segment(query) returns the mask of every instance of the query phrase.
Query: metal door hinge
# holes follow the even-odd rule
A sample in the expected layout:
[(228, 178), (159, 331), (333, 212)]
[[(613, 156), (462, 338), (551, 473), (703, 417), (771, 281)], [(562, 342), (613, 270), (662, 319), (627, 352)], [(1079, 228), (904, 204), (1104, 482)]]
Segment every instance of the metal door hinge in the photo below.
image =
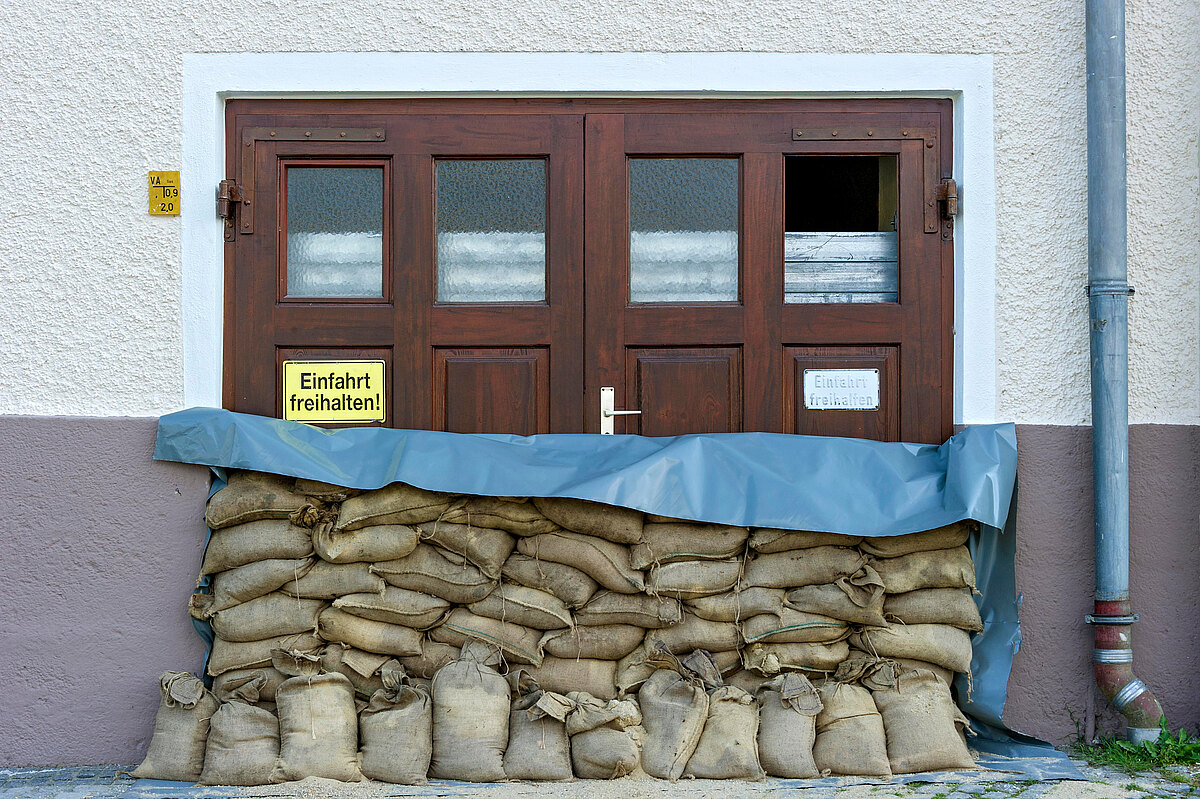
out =
[(234, 181), (226, 179), (219, 182), (217, 190), (217, 217), (224, 219), (224, 237), (226, 241), (232, 241), (234, 237), (234, 227), (235, 205), (245, 202), (242, 187)]
[(938, 200), (941, 205), (942, 219), (951, 219), (959, 214), (958, 195), (957, 182), (952, 178), (943, 178), (939, 184), (937, 194)]

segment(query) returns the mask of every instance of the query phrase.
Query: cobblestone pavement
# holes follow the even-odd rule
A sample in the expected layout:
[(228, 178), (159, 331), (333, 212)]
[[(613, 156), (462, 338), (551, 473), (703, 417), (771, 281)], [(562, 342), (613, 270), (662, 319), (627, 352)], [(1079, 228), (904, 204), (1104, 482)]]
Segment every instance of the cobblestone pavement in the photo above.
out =
[(770, 779), (759, 782), (682, 781), (673, 785), (656, 780), (631, 778), (606, 783), (584, 782), (548, 784), (514, 783), (479, 786), (457, 783), (431, 783), (425, 786), (398, 786), (381, 783), (348, 784), (312, 779), (297, 783), (249, 788), (215, 788), (132, 780), (126, 773), (132, 766), (0, 769), (0, 799), (203, 799), (277, 797), (300, 797), (304, 799), (380, 799), (384, 797), (455, 797), (476, 795), (490, 799), (545, 797), (552, 799), (638, 799), (661, 796), (676, 799), (776, 799), (791, 794), (806, 799), (1042, 799), (1135, 799), (1200, 797), (1200, 769), (1180, 769), (1164, 775), (1150, 774), (1131, 775), (1076, 763), (1088, 781), (995, 780), (995, 775), (981, 773), (977, 779), (961, 782), (869, 784), (804, 788)]

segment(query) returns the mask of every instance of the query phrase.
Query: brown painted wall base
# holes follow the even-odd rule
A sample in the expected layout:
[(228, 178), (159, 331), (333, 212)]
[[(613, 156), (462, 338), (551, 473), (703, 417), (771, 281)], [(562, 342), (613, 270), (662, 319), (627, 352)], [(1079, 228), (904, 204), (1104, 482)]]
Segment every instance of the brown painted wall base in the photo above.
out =
[[(208, 469), (151, 461), (156, 420), (0, 416), (0, 457), (7, 479), (0, 497), (0, 526), (7, 544), (0, 566), (0, 716), (6, 723), (0, 741), (0, 766), (137, 762), (145, 752), (158, 700), (157, 679), (162, 670), (200, 670), (203, 648), (185, 611), (204, 542), (203, 508), (208, 484)], [(1063, 744), (1075, 731), (1072, 715), (1084, 726), (1095, 716), (1100, 730), (1120, 731), (1120, 721), (1095, 691), (1090, 664), (1091, 637), (1082, 620), (1091, 607), (1093, 581), (1089, 427), (1019, 426), (1018, 588), (1026, 595), (1022, 613), (1024, 644), (1014, 663), (1006, 720), (1017, 729)], [(1198, 522), (1200, 515), (1200, 426), (1135, 426), (1131, 435), (1134, 608), (1144, 620), (1134, 628), (1137, 673), (1156, 691), (1173, 725), (1200, 725), (1200, 631), (1196, 622), (1200, 601)]]
[[(1018, 588), (1025, 596), (1021, 617), (1024, 645), (1015, 658), (1005, 718), (1012, 727), (1062, 744), (1076, 734), (1075, 719), (1082, 730), (1121, 731), (1124, 720), (1107, 705), (1093, 682), (1091, 666), (1092, 632), (1082, 620), (1092, 609), (1094, 578), (1090, 427), (1018, 426)], [(1131, 599), (1142, 621), (1132, 627), (1136, 673), (1156, 693), (1173, 728), (1182, 725), (1194, 730), (1200, 723), (1200, 626), (1200, 430), (1198, 426), (1134, 425), (1130, 435), (1131, 502)]]

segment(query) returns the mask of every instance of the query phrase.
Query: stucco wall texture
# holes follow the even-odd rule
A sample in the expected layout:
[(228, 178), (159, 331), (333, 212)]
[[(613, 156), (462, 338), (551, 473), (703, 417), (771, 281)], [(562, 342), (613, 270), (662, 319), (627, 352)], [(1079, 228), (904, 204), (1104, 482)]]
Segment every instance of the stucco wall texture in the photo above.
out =
[[(200, 671), (203, 648), (185, 610), (202, 555), (208, 469), (150, 461), (155, 419), (54, 419), (0, 416), (0, 458), (10, 478), (0, 496), (0, 534), (11, 543), (0, 562), (0, 710), (5, 732), (0, 738), (0, 766), (139, 762), (146, 750), (159, 697), (157, 678), (165, 669)], [(1090, 663), (1091, 639), (1082, 617), (1091, 610), (1093, 583), (1089, 428), (1020, 426), (1017, 578), (1025, 599), (1021, 614), (1025, 645), (1014, 661), (1006, 718), (1011, 727), (1061, 743), (1075, 732), (1072, 714), (1083, 723), (1094, 713), (1100, 730), (1119, 731), (1121, 721), (1095, 692)], [(1200, 597), (1197, 519), (1200, 514), (1200, 426), (1138, 426), (1133, 429), (1132, 581), (1134, 606), (1144, 618), (1134, 629), (1137, 673), (1154, 689), (1174, 726), (1200, 726), (1200, 633), (1193, 622)]]
[[(13, 0), (0, 8), (0, 104), (5, 110), (5, 153), (0, 159), (0, 182), (12, 188), (1, 201), (7, 227), (0, 246), (6, 301), (0, 305), (0, 372), (19, 389), (6, 397), (5, 413), (156, 416), (182, 405), (181, 252), (179, 219), (146, 215), (146, 171), (180, 165), (183, 52), (342, 51), (692, 51), (994, 53), (998, 227), (998, 420), (1075, 425), (1088, 420), (1086, 274), (1084, 36), (1083, 4), (1070, 0), (998, 4), (900, 0), (866, 3), (844, 0), (801, 7), (785, 0), (735, 0), (720, 4), (691, 0), (641, 0), (620, 4), (526, 0), (450, 0), (399, 7), (362, 0), (279, 3), (272, 0), (63, 2), (52, 15), (36, 0)], [(1198, 367), (1200, 214), (1197, 174), (1197, 132), (1200, 127), (1200, 16), (1193, 0), (1130, 0), (1128, 15), (1130, 214), (1130, 276), (1139, 292), (1131, 307), (1132, 421), (1193, 424), (1200, 415), (1200, 371)], [(183, 208), (185, 214), (212, 214), (205, 208)]]

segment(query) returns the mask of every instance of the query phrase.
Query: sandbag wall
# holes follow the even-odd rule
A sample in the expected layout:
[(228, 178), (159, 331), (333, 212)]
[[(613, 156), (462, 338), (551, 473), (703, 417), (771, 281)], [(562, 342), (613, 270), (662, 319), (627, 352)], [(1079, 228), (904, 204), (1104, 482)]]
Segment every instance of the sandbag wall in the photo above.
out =
[[(432, 777), (467, 780), (613, 778), (639, 769), (662, 779), (879, 775), (972, 766), (963, 736), (965, 721), (951, 699), (952, 675), (970, 671), (972, 631), (980, 630), (966, 522), (910, 535), (880, 538), (696, 523), (572, 499), (478, 497), (432, 492), (397, 483), (371, 492), (242, 471), (209, 501), (206, 520), (213, 531), (201, 570), (211, 586), (192, 597), (191, 614), (211, 623), (215, 637), (207, 667), (213, 694), (188, 686), (187, 703), (175, 698), (186, 675), (165, 675), (159, 720), (187, 717), (208, 736), (207, 754), (165, 770), (155, 765), (155, 743), (139, 775), (222, 784), (252, 784), (313, 776), (410, 782)], [(254, 763), (230, 762), (255, 750)]]

